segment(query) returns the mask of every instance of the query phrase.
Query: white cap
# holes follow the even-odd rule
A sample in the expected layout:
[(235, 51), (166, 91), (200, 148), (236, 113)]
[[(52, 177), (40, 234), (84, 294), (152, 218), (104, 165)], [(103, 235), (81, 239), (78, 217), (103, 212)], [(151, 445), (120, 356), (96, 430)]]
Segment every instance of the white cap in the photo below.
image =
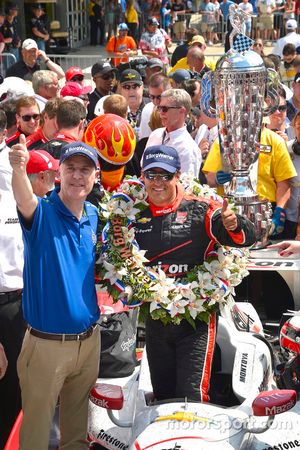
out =
[(33, 49), (38, 49), (38, 48), (37, 44), (35, 40), (29, 38), (29, 39), (24, 40), (22, 45), (22, 49), (28, 50)]
[(6, 77), (3, 82), (0, 86), (0, 97), (4, 94), (6, 93), (8, 98), (18, 98), (25, 95), (28, 96), (34, 96), (34, 92), (32, 87), (30, 83), (18, 77)]
[(286, 22), (285, 26), (287, 30), (295, 30), (297, 27), (297, 21), (294, 19), (290, 19)]

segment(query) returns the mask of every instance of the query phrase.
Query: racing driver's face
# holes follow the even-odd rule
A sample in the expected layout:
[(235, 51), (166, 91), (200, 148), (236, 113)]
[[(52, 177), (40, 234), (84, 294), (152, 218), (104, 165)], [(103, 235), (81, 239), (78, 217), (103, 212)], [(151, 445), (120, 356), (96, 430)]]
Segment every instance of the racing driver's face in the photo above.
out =
[(179, 171), (173, 174), (159, 168), (153, 168), (143, 172), (143, 178), (150, 202), (157, 206), (163, 207), (167, 207), (175, 200), (177, 192), (177, 185), (180, 175)]

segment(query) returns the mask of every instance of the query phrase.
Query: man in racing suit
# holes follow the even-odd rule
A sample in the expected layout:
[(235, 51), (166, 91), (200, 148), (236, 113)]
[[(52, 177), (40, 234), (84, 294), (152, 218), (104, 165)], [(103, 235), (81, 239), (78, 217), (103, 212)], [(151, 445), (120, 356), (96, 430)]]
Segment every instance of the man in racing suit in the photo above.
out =
[[(147, 249), (146, 255), (152, 265), (158, 265), (169, 276), (183, 277), (194, 265), (202, 263), (209, 251), (213, 249), (216, 243), (237, 247), (251, 246), (255, 241), (255, 233), (253, 225), (249, 220), (236, 214), (229, 208), (227, 198), (223, 205), (216, 201), (198, 198), (185, 194), (179, 182), (180, 170), (180, 160), (177, 152), (174, 148), (163, 145), (158, 145), (146, 148), (143, 158), (142, 176), (148, 195), (149, 208), (144, 211), (135, 226), (136, 238), (141, 249)], [(216, 333), (216, 314), (212, 314), (208, 324), (196, 319), (196, 330), (184, 319), (179, 325), (170, 324), (165, 326), (160, 320), (153, 320), (149, 315), (146, 324), (146, 345), (153, 390), (157, 400), (186, 397), (195, 401), (208, 401), (209, 385)]]

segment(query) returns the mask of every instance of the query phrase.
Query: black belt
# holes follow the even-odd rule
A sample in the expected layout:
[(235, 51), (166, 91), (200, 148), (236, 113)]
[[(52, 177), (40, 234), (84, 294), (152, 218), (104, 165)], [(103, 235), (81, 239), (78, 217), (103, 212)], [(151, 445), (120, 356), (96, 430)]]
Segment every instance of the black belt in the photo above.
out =
[(18, 290), (6, 292), (0, 292), (0, 304), (2, 304), (6, 303), (10, 301), (17, 300), (22, 293), (22, 289), (20, 289)]
[(64, 334), (50, 333), (42, 332), (38, 330), (28, 327), (28, 329), (29, 333), (36, 337), (43, 339), (61, 341), (82, 341), (88, 338), (92, 335), (94, 331), (98, 324), (94, 324), (90, 327), (84, 332), (77, 334)]

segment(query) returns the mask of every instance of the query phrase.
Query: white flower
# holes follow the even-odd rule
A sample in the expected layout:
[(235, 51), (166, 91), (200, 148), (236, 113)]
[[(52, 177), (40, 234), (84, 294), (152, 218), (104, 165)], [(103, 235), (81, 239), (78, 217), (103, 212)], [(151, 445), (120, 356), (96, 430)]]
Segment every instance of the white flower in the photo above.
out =
[(125, 288), (124, 293), (126, 296), (127, 300), (130, 300), (131, 299), (133, 294), (133, 290), (131, 286), (127, 285)]
[(161, 308), (160, 303), (155, 301), (151, 301), (150, 306), (150, 312), (151, 314), (154, 310), (159, 309)]
[(131, 220), (135, 220), (137, 213), (139, 213), (139, 209), (135, 208), (134, 207), (134, 202), (131, 200), (126, 202), (126, 201), (118, 199), (116, 199), (111, 201), (108, 205), (108, 209), (115, 215), (125, 216), (126, 217)]
[(132, 248), (132, 254), (138, 266), (142, 267), (144, 262), (149, 262), (149, 260), (144, 256), (146, 252), (146, 250), (141, 250), (137, 247), (133, 245)]
[(135, 238), (135, 235), (134, 228), (129, 229), (126, 227), (122, 227), (122, 233), (127, 244), (128, 242), (129, 244), (133, 242)]
[(176, 300), (176, 297), (174, 300), (170, 302), (169, 306), (170, 312), (170, 314), (172, 318), (179, 314), (184, 314), (185, 312), (185, 306), (188, 305), (188, 301), (183, 299), (179, 300)]
[(194, 288), (198, 287), (198, 283), (196, 282), (191, 282), (193, 283), (183, 284), (179, 283), (177, 286), (176, 290), (182, 297), (186, 298), (190, 301), (192, 301), (196, 300), (196, 296), (194, 292), (193, 291)]
[(168, 278), (164, 272), (160, 269), (158, 269), (158, 276), (156, 282), (156, 284), (149, 289), (152, 291), (158, 291), (161, 297), (168, 297), (170, 291), (175, 290), (176, 286), (174, 280), (170, 278)]
[(209, 302), (209, 306), (211, 306), (215, 304), (216, 303), (222, 303), (224, 300), (224, 294), (225, 294), (223, 289), (218, 288), (212, 293), (211, 298)]
[(198, 277), (198, 285), (200, 289), (201, 296), (204, 298), (207, 297), (207, 291), (210, 291), (215, 289), (216, 287), (216, 285), (212, 283), (213, 280), (211, 274), (207, 272), (199, 272), (199, 270), (197, 275)]
[(194, 319), (196, 319), (197, 315), (200, 313), (205, 311), (205, 309), (203, 306), (203, 302), (202, 300), (198, 300), (194, 302), (190, 302), (188, 305), (188, 307), (191, 317)]
[(104, 274), (103, 278), (109, 280), (112, 286), (117, 280), (121, 280), (123, 276), (127, 274), (126, 268), (116, 269), (114, 265), (109, 263), (106, 261), (104, 261), (103, 264), (104, 268), (108, 271)]

